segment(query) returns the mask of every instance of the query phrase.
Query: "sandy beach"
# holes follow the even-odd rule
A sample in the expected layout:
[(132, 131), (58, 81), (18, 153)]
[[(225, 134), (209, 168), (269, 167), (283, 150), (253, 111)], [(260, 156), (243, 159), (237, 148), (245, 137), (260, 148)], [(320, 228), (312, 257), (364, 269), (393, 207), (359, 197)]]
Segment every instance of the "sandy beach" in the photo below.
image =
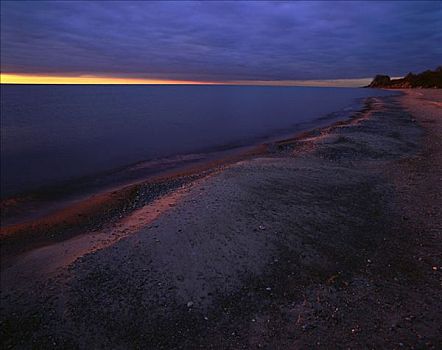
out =
[(348, 120), (260, 147), (246, 154), (178, 175), (96, 196), (46, 218), (2, 229), (1, 300), (1, 338), (6, 348), (53, 348), (252, 349), (281, 349), (342, 348), (438, 348), (442, 342), (441, 292), (442, 172), (442, 90), (402, 90), (401, 96), (368, 98), (364, 108)]

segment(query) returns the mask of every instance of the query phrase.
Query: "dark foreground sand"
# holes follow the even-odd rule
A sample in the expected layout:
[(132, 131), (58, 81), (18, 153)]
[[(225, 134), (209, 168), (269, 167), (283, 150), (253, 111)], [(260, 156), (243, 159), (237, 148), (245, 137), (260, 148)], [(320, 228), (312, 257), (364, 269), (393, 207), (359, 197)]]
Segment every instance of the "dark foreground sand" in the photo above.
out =
[(66, 239), (20, 253), (12, 248), (2, 264), (1, 332), (4, 348), (153, 348), (217, 349), (406, 348), (438, 348), (442, 342), (441, 244), (442, 220), (442, 91), (412, 90), (402, 96), (368, 100), (366, 109), (349, 122), (341, 123), (271, 146), (265, 155), (242, 161), (182, 183), (144, 206), (139, 206), (109, 225), (88, 234), (60, 236)]

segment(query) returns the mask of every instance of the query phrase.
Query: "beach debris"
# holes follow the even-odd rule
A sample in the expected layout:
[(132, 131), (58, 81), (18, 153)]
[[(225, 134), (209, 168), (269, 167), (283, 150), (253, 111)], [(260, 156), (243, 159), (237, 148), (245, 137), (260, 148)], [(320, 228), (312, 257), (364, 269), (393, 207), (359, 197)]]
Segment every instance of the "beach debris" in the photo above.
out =
[(315, 328), (315, 325), (313, 324), (306, 324), (301, 326), (302, 331), (305, 331), (303, 332), (311, 330)]
[(335, 274), (331, 276), (326, 282), (327, 284), (331, 284), (335, 283), (338, 278), (339, 278), (339, 274)]

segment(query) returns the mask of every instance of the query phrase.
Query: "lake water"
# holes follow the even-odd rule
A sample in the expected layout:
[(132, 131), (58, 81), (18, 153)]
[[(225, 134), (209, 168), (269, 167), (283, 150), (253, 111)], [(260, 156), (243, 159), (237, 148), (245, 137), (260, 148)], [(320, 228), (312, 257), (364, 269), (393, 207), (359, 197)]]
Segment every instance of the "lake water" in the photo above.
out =
[[(86, 176), (93, 176), (144, 161), (190, 157), (194, 154), (208, 153), (223, 149), (231, 149), (260, 142), (268, 138), (312, 127), (324, 120), (319, 118), (335, 113), (331, 117), (344, 118), (353, 109), (359, 108), (363, 97), (385, 95), (385, 91), (370, 89), (287, 87), (199, 86), (95, 85), (1, 85), (1, 174), (2, 198), (53, 184), (60, 184)], [(162, 162), (155, 161), (150, 163), (153, 169)]]

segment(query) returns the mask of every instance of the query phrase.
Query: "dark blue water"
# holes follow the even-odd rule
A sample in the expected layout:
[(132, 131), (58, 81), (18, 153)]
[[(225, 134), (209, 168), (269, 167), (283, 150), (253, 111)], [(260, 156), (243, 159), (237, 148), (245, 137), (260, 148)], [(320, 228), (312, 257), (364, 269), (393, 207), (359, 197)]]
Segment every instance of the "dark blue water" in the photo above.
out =
[(305, 123), (312, 122), (332, 112), (357, 107), (357, 101), (364, 97), (387, 94), (383, 91), (367, 89), (282, 87), (208, 86), (186, 86), (80, 85), (63, 86), (33, 85), (1, 85), (1, 175), (2, 197), (85, 176), (89, 176), (142, 161), (192, 153), (204, 152), (250, 144), (268, 137), (297, 130)]

